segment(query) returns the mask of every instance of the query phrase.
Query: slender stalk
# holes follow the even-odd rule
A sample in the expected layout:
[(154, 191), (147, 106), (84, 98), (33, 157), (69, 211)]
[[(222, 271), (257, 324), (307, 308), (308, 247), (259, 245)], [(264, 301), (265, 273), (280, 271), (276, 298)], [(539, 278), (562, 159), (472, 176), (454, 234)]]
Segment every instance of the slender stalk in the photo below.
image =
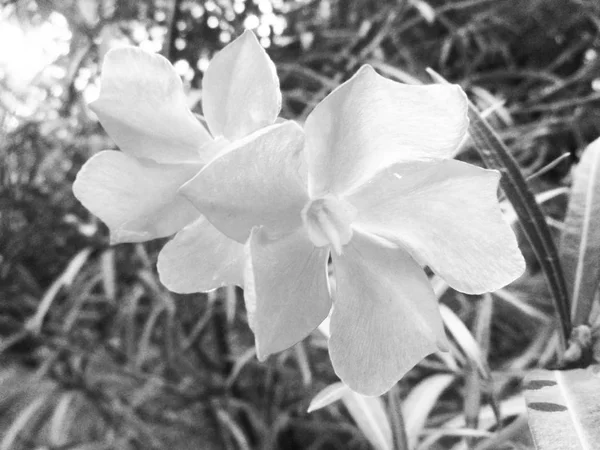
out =
[(401, 404), (399, 398), (397, 385), (395, 386), (387, 393), (389, 408), (389, 415), (392, 432), (394, 449), (399, 450), (409, 450), (408, 438), (406, 432), (405, 424)]
[(161, 53), (165, 58), (170, 59), (171, 54), (174, 47), (174, 36), (176, 32), (176, 27), (177, 21), (179, 14), (180, 4), (180, 0), (173, 0), (167, 12), (166, 23), (166, 28), (167, 30), (162, 47)]

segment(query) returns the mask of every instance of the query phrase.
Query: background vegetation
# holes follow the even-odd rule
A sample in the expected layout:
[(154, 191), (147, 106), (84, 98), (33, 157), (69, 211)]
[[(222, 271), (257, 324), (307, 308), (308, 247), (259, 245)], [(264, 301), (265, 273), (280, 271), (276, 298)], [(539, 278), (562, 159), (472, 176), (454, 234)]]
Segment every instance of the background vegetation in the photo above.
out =
[[(313, 413), (305, 413), (313, 395), (337, 380), (329, 363), (325, 337), (317, 331), (310, 338), (262, 364), (256, 360), (240, 291), (228, 288), (210, 294), (174, 295), (160, 285), (155, 270), (156, 254), (164, 242), (108, 247), (107, 229), (75, 200), (70, 189), (76, 172), (92, 153), (114, 146), (85, 104), (97, 94), (100, 59), (110, 47), (128, 42), (169, 56), (189, 89), (190, 102), (200, 114), (199, 83), (211, 55), (246, 28), (254, 28), (277, 65), (284, 96), (282, 116), (302, 121), (318, 101), (367, 62), (388, 77), (405, 82), (428, 81), (424, 68), (431, 67), (450, 81), (461, 84), (510, 148), (526, 174), (554, 231), (561, 229), (571, 168), (586, 145), (600, 134), (600, 4), (595, 0), (140, 0), (19, 0), (0, 3), (0, 450), (45, 449), (351, 449), (370, 448), (364, 425), (339, 402)], [(391, 413), (403, 401), (407, 433), (418, 448), (531, 449), (520, 388), (524, 369), (551, 364), (556, 346), (556, 326), (546, 284), (526, 240), (519, 239), (528, 260), (528, 272), (513, 285), (487, 296), (468, 296), (446, 289), (436, 280), (446, 326), (454, 344), (450, 353), (431, 356), (419, 365), (382, 400)], [(481, 164), (469, 142), (458, 157)]]

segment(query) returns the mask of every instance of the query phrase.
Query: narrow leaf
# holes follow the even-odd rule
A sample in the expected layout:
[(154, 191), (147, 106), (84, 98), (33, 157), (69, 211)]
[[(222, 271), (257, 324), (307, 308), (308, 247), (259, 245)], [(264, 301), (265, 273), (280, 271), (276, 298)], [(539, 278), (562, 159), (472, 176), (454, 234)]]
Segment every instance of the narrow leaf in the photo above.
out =
[[(499, 137), (473, 104), (469, 102), (468, 115), (470, 122), (469, 132), (478, 151), (486, 166), (501, 172), (501, 187), (514, 208), (524, 232), (543, 270), (553, 297), (555, 309), (561, 325), (560, 332), (560, 340), (561, 354), (564, 353), (571, 329), (569, 297), (563, 272), (560, 263), (557, 249), (545, 219), (516, 161)], [(445, 79), (429, 68), (428, 73), (439, 83), (448, 83)]]
[(405, 420), (406, 433), (410, 449), (415, 448), (420, 434), (424, 428), (427, 419), (440, 396), (449, 386), (454, 380), (454, 375), (448, 374), (436, 374), (427, 378), (422, 381), (411, 390), (403, 405), (403, 415)]
[(101, 259), (102, 281), (104, 291), (107, 298), (112, 304), (116, 299), (117, 289), (114, 248), (110, 248), (103, 253), (102, 252)]
[(360, 429), (368, 440), (376, 450), (393, 450), (393, 440), (390, 423), (385, 411), (383, 401), (378, 397), (371, 397), (363, 396), (350, 390), (341, 399)]
[(346, 393), (350, 391), (348, 387), (341, 382), (337, 382), (330, 385), (325, 388), (318, 393), (311, 401), (307, 412), (312, 412), (325, 407), (341, 399)]
[(43, 412), (48, 403), (49, 398), (52, 394), (51, 392), (40, 395), (28, 404), (28, 406), (22, 409), (19, 414), (5, 432), (1, 442), (0, 443), (0, 450), (9, 450), (13, 449), (20, 437), (22, 438), (28, 435), (28, 427), (33, 426), (35, 422)]
[(560, 254), (564, 269), (568, 289), (572, 298), (571, 315), (574, 326), (587, 324), (592, 307), (594, 295), (600, 278), (600, 138), (588, 146), (583, 153), (580, 161), (573, 174), (573, 184), (560, 245)]
[(590, 450), (597, 449), (600, 442), (600, 407), (600, 379), (598, 366), (592, 366), (585, 369), (578, 369), (562, 371), (535, 370), (528, 375), (525, 382), (524, 393), (527, 405), (529, 418), (529, 424), (538, 450)]
[(380, 397), (369, 397), (361, 395), (353, 391), (347, 386), (341, 382), (337, 382), (330, 385), (321, 391), (314, 397), (309, 406), (308, 413), (330, 405), (338, 400), (342, 401), (359, 428), (367, 439), (376, 450), (392, 450), (393, 446), (393, 440), (390, 422), (387, 416), (383, 402)]
[(35, 315), (27, 321), (26, 328), (36, 335), (40, 333), (46, 315), (55, 299), (63, 287), (67, 287), (71, 285), (87, 261), (92, 251), (92, 248), (85, 248), (73, 257), (64, 271), (52, 284), (46, 292), (41, 300)]
[(440, 303), (440, 310), (445, 326), (456, 341), (460, 348), (471, 362), (478, 368), (483, 379), (489, 379), (491, 375), (487, 362), (483, 356), (479, 345), (469, 330), (459, 317), (446, 305)]

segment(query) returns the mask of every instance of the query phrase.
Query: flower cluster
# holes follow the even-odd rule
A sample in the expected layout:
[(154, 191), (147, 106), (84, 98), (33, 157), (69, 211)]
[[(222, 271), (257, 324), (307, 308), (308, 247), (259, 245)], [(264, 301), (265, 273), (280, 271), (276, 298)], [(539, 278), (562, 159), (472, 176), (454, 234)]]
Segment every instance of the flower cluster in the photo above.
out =
[[(303, 339), (331, 313), (329, 351), (336, 374), (355, 391), (368, 395), (381, 395), (426, 355), (448, 346), (435, 295), (422, 266), (428, 266), (458, 291), (475, 294), (497, 289), (519, 277), (525, 266), (513, 232), (502, 218), (497, 199), (499, 173), (450, 159), (468, 131), (467, 100), (463, 91), (456, 85), (408, 86), (388, 80), (366, 65), (314, 108), (303, 126), (277, 118), (282, 100), (274, 65), (251, 32), (246, 32), (215, 56), (205, 74), (202, 86), (202, 104), (206, 127), (188, 109), (181, 81), (167, 59), (131, 47), (109, 51), (103, 65), (100, 98), (90, 106), (121, 151), (103, 151), (89, 160), (78, 175), (73, 191), (82, 203), (109, 226), (112, 242), (139, 242), (177, 233), (158, 256), (160, 281), (171, 290), (182, 293), (206, 291), (230, 284), (243, 286), (250, 325), (255, 335), (257, 354), (261, 360)], [(333, 280), (328, 277), (328, 264), (333, 265)]]

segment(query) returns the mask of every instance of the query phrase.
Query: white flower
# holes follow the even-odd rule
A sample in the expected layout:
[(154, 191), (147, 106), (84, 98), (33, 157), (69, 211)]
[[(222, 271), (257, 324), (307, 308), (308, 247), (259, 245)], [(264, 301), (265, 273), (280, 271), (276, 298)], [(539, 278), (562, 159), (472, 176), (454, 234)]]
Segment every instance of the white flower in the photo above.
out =
[[(251, 31), (247, 31), (217, 54), (211, 62), (203, 78), (202, 103), (208, 131), (188, 108), (181, 80), (168, 60), (159, 55), (146, 52), (136, 47), (116, 48), (107, 53), (102, 67), (100, 96), (90, 107), (121, 151), (103, 151), (91, 158), (81, 169), (73, 186), (76, 197), (92, 212), (109, 226), (112, 243), (144, 241), (173, 234), (199, 218), (200, 214), (187, 200), (176, 193), (178, 189), (229, 144), (274, 123), (281, 107), (281, 95), (274, 65)], [(210, 228), (210, 224), (200, 219), (195, 226)], [(220, 236), (216, 230), (206, 230)]]
[[(246, 244), (245, 299), (260, 359), (289, 347), (308, 335), (327, 315), (333, 302), (329, 348), (335, 372), (355, 391), (371, 396), (383, 393), (425, 356), (446, 346), (446, 338), (435, 295), (421, 266), (426, 264), (454, 288), (465, 293), (480, 293), (500, 288), (519, 277), (525, 266), (513, 232), (503, 219), (497, 200), (499, 173), (449, 159), (468, 129), (466, 96), (457, 85), (407, 86), (386, 79), (367, 66), (323, 100), (308, 117), (304, 131), (290, 121), (234, 145), (180, 189), (217, 229), (235, 241)], [(175, 288), (193, 278), (209, 279), (213, 274), (200, 272), (189, 263), (192, 242), (178, 237), (162, 251), (164, 283)], [(335, 289), (329, 293), (327, 265), (331, 256), (335, 274)], [(221, 249), (202, 244), (212, 259)], [(175, 261), (179, 272), (164, 270)], [(195, 242), (204, 241), (199, 232)], [(227, 257), (220, 259), (227, 268)]]

